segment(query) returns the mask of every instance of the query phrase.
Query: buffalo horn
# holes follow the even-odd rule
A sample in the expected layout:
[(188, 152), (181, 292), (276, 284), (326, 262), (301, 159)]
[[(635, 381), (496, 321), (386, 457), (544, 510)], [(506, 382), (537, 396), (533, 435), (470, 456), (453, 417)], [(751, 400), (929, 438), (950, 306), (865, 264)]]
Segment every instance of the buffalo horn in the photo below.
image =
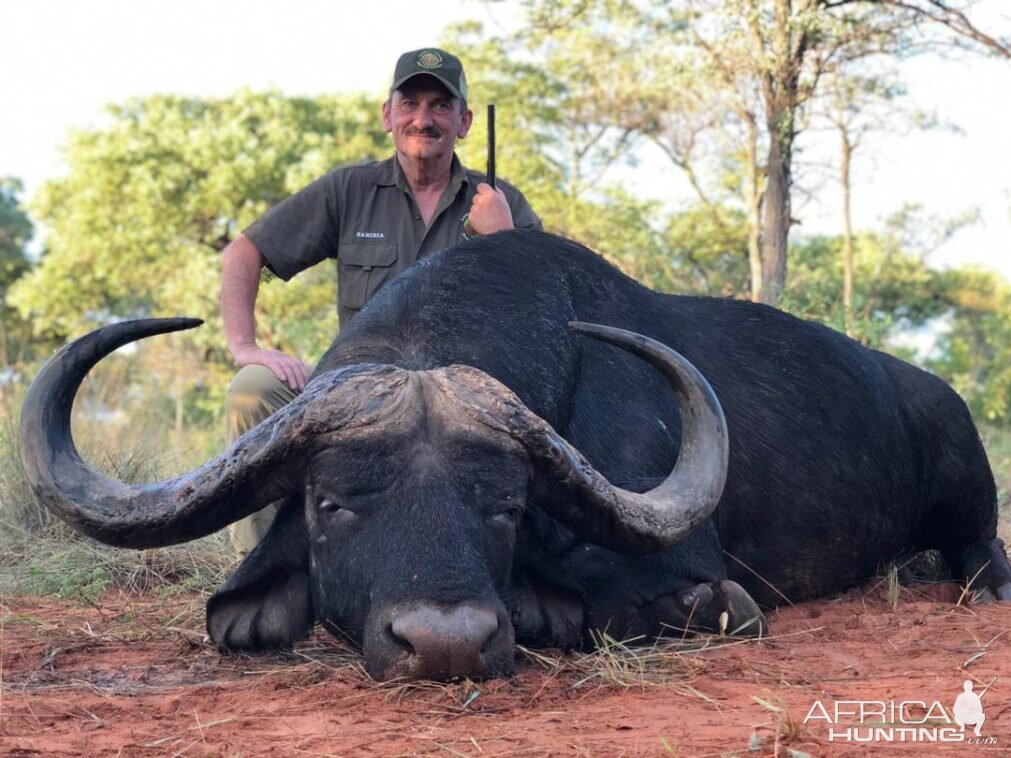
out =
[(635, 493), (614, 486), (545, 422), (532, 414), (525, 420), (522, 439), (533, 459), (543, 507), (586, 540), (611, 549), (632, 553), (659, 551), (680, 541), (712, 514), (721, 496), (728, 472), (728, 433), (722, 409), (709, 383), (689, 361), (670, 348), (650, 338), (621, 329), (579, 322), (570, 322), (571, 330), (616, 345), (646, 360), (664, 376), (676, 393), (681, 418), (682, 436), (677, 462), (663, 483), (645, 493)]
[(21, 417), (21, 450), (25, 473), (39, 501), (77, 529), (102, 542), (116, 546), (138, 548), (162, 546), (188, 541), (211, 533), (292, 493), (301, 492), (306, 448), (311, 443), (314, 423), (313, 402), (342, 381), (341, 372), (331, 372), (309, 387), (296, 400), (241, 437), (229, 450), (188, 474), (153, 484), (130, 485), (96, 471), (81, 460), (71, 435), (71, 411), (77, 390), (90, 368), (117, 348), (145, 337), (196, 327), (202, 322), (193, 318), (133, 320), (103, 327), (64, 346), (42, 369), (27, 393)]

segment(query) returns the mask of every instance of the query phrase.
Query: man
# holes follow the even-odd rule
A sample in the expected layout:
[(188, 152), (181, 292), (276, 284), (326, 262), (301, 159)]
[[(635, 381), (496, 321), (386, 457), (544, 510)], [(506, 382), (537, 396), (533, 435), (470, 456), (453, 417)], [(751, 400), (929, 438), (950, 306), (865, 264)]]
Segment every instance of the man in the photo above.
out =
[[(515, 228), (540, 228), (540, 222), (521, 193), (505, 181), (494, 191), (478, 173), (464, 168), (454, 153), (455, 142), (469, 132), (474, 116), (467, 106), (467, 86), (461, 60), (442, 50), (428, 48), (402, 54), (397, 63), (389, 96), (382, 108), (382, 127), (392, 135), (396, 154), (388, 160), (335, 169), (271, 209), (242, 233), (223, 251), (221, 305), (227, 346), (241, 369), (230, 385), (226, 402), (229, 443), (293, 398), (306, 385), (309, 369), (301, 360), (277, 350), (262, 348), (256, 343), (254, 309), (261, 269), (265, 265), (284, 280), (328, 257), (338, 259), (338, 316), (345, 326), (377, 291), (421, 257), (457, 244), (465, 238)], [(232, 541), (240, 554), (252, 549), (267, 531), (274, 514), (272, 506), (231, 526)]]

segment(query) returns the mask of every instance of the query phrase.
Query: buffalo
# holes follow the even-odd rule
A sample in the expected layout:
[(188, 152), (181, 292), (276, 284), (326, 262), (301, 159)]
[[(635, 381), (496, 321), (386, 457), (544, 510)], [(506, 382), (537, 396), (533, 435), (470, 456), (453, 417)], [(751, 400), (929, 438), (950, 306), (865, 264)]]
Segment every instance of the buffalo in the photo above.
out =
[(207, 464), (181, 477), (149, 485), (128, 485), (96, 472), (80, 459), (70, 434), (70, 412), (78, 386), (90, 368), (121, 344), (199, 324), (193, 319), (142, 320), (106, 326), (64, 347), (42, 370), (27, 395), (22, 418), (22, 456), (38, 499), (79, 530), (111, 545), (145, 549), (204, 536), (272, 502), (281, 503), (272, 529), (207, 603), (208, 633), (222, 652), (284, 648), (309, 635), (315, 623), (361, 643), (368, 671), (377, 679), (489, 677), (512, 673), (515, 643), (573, 648), (590, 645), (597, 629), (626, 638), (699, 630), (761, 635), (767, 627), (760, 608), (832, 594), (872, 576), (891, 560), (933, 548), (981, 598), (1011, 600), (1011, 567), (997, 532), (997, 492), (982, 444), (964, 403), (942, 380), (823, 326), (753, 302), (652, 293), (576, 242), (537, 232), (515, 231), (476, 239), (420, 261), (380, 291), (335, 339), (300, 396)]

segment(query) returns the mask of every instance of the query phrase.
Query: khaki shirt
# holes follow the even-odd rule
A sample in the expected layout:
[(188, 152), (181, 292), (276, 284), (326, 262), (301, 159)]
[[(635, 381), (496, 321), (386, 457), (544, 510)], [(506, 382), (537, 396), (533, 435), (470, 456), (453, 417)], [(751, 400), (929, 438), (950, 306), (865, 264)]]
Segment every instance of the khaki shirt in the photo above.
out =
[[(346, 325), (368, 300), (398, 274), (424, 256), (455, 246), (463, 241), (463, 219), (470, 208), (478, 183), (485, 180), (484, 174), (464, 168), (454, 154), (450, 182), (438, 204), (430, 226), (425, 225), (395, 156), (386, 161), (336, 168), (277, 205), (244, 230), (277, 276), (285, 280), (327, 258), (338, 259), (338, 314), (341, 325)], [(516, 228), (541, 228), (541, 223), (519, 190), (502, 180), (496, 182), (507, 198)]]

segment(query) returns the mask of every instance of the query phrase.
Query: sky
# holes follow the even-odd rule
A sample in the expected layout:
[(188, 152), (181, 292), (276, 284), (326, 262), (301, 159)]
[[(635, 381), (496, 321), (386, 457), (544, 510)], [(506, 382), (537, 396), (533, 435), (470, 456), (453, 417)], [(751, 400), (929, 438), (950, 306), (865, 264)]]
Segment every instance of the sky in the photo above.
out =
[[(62, 148), (69, 130), (100, 125), (104, 105), (154, 93), (223, 96), (242, 88), (280, 90), (292, 96), (344, 91), (383, 92), (399, 53), (436, 43), (447, 24), (470, 19), (482, 21), (491, 31), (511, 28), (521, 16), (517, 3), (473, 0), (377, 1), (362, 3), (316, 0), (293, 0), (283, 5), (263, 0), (77, 0), (0, 1), (0, 29), (4, 29), (4, 71), (0, 79), (0, 175), (21, 177), (29, 197), (44, 181), (62, 172)], [(1011, 62), (978, 58), (966, 63), (920, 57), (903, 65), (902, 72), (912, 103), (959, 128), (876, 138), (858, 153), (854, 170), (854, 218), (858, 229), (879, 228), (884, 219), (908, 203), (919, 203), (929, 217), (948, 218), (978, 208), (981, 221), (959, 233), (927, 259), (934, 266), (976, 263), (996, 269), (1011, 279)], [(800, 233), (838, 233), (841, 227), (835, 178), (806, 177), (818, 199), (797, 204)], [(659, 160), (641, 160), (632, 186), (674, 205), (691, 200), (683, 180)], [(982, 18), (1007, 32), (1011, 27), (1010, 0), (981, 0)], [(810, 156), (832, 155), (833, 136), (806, 142)]]

